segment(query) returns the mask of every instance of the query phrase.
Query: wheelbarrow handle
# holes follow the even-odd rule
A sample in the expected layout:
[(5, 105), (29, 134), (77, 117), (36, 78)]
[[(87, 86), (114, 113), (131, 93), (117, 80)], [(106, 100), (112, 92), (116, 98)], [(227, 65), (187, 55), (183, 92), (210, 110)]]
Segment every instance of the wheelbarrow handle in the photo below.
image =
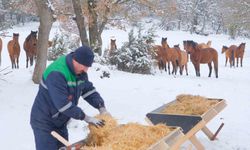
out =
[(64, 138), (56, 132), (54, 131), (52, 131), (51, 134), (52, 136), (62, 143), (66, 146), (68, 147), (71, 146), (71, 143), (70, 143)]

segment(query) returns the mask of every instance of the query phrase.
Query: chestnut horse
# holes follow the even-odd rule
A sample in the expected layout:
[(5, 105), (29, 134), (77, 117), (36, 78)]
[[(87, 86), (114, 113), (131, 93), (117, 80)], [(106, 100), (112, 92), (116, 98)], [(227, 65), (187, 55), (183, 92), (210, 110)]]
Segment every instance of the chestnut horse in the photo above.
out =
[(36, 58), (37, 52), (37, 31), (31, 31), (31, 32), (27, 37), (24, 42), (23, 47), (26, 53), (26, 68), (28, 68), (28, 62), (30, 59), (30, 66), (34, 65), (33, 64), (33, 60)]
[(199, 48), (203, 49), (204, 48), (210, 48), (211, 46), (211, 41), (208, 41), (207, 44), (203, 43), (198, 44)]
[(12, 65), (12, 69), (17, 68), (19, 68), (19, 62), (20, 50), (20, 46), (18, 41), (19, 37), (19, 34), (17, 33), (13, 33), (13, 38), (12, 40), (8, 42), (7, 46), (10, 58)]
[[(164, 42), (165, 40), (166, 42), (167, 38), (162, 38), (161, 44), (163, 45), (157, 45), (153, 46), (154, 54), (155, 52), (155, 57), (157, 61), (159, 69), (159, 70), (163, 70), (167, 71), (166, 68), (166, 59), (165, 55), (166, 51), (166, 46)], [(148, 42), (147, 40), (146, 43)]]
[(234, 63), (234, 55), (233, 51), (234, 53), (233, 48), (235, 46), (231, 46), (231, 48), (227, 47), (228, 46), (223, 46), (222, 49), (222, 53), (221, 51), (222, 54), (225, 53), (225, 58), (226, 58), (225, 62), (225, 66), (227, 66), (227, 63), (229, 59), (230, 67), (232, 67)]
[(188, 56), (187, 52), (180, 49), (179, 44), (178, 45), (174, 45), (174, 49), (175, 47), (179, 52), (180, 50), (180, 55), (181, 53), (180, 57), (181, 57), (179, 64), (180, 62), (179, 67), (180, 65), (180, 75), (184, 74), (183, 73), (184, 68), (185, 66), (186, 75), (188, 75), (187, 63), (188, 61)]
[(193, 63), (196, 72), (196, 76), (200, 76), (200, 64), (202, 64), (207, 63), (209, 68), (209, 73), (208, 77), (211, 77), (212, 69), (212, 63), (213, 61), (215, 71), (215, 75), (217, 79), (218, 77), (218, 54), (216, 50), (212, 48), (210, 48), (200, 49), (197, 43), (193, 41), (188, 41), (187, 43), (187, 47), (188, 53), (190, 53), (191, 62)]
[(240, 57), (241, 68), (242, 67), (242, 63), (244, 54), (245, 48), (246, 43), (242, 43), (237, 47), (236, 51), (235, 56), (237, 64), (237, 68), (238, 66), (238, 62)]
[(2, 39), (0, 37), (0, 67), (1, 65), (1, 58), (2, 46)]
[(232, 53), (231, 54), (229, 61), (231, 58), (231, 62), (230, 67), (234, 66), (233, 67), (235, 66), (235, 63), (236, 51), (238, 47), (235, 45), (231, 45), (228, 50), (230, 52), (228, 53)]

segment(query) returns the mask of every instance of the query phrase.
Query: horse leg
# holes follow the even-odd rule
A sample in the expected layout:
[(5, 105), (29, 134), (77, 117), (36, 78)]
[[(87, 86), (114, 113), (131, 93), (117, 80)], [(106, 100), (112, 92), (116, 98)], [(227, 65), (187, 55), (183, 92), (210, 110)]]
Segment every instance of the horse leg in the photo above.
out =
[(168, 70), (170, 76), (170, 62), (168, 60)]
[(30, 66), (33, 66), (33, 56), (31, 56), (30, 59)]
[(238, 63), (239, 59), (238, 57), (236, 58), (237, 62), (237, 66), (238, 68)]
[(19, 57), (17, 57), (17, 67), (19, 70)]
[(212, 62), (208, 63), (209, 70), (209, 74), (208, 77), (211, 77), (212, 70), (212, 66), (211, 63)]
[(186, 75), (188, 75), (188, 73), (187, 64), (185, 64)]
[[(242, 56), (240, 62), (241, 60), (240, 64), (241, 62), (241, 68), (242, 66), (243, 58)], [(1, 66), (1, 61), (0, 64)]]
[[(229, 57), (226, 57), (225, 66), (226, 67), (227, 66), (228, 58)], [(230, 62), (230, 67), (231, 65), (231, 60)]]

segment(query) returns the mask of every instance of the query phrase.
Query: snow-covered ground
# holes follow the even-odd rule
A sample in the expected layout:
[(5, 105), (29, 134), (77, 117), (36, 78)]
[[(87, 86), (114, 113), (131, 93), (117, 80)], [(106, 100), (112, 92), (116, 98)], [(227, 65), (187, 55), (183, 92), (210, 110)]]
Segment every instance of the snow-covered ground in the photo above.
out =
[[(175, 99), (178, 94), (192, 94), (215, 98), (221, 98), (227, 101), (228, 106), (207, 125), (214, 132), (223, 121), (225, 125), (218, 136), (218, 140), (214, 141), (209, 141), (207, 137), (201, 132), (198, 133), (198, 138), (208, 150), (245, 150), (250, 149), (250, 130), (247, 129), (250, 125), (250, 100), (249, 96), (250, 84), (250, 55), (249, 51), (250, 39), (245, 39), (229, 40), (227, 35), (214, 35), (206, 36), (191, 35), (187, 32), (175, 31), (157, 31), (156, 44), (160, 44), (161, 37), (168, 37), (168, 42), (170, 46), (177, 44), (182, 45), (182, 40), (193, 40), (199, 42), (206, 42), (212, 39), (212, 46), (219, 52), (219, 79), (215, 78), (214, 74), (208, 79), (208, 69), (207, 65), (201, 65), (201, 77), (196, 77), (192, 63), (188, 62), (189, 76), (174, 76), (159, 72), (157, 69), (155, 75), (144, 75), (127, 73), (114, 70), (109, 70), (112, 77), (101, 79), (100, 77), (101, 71), (96, 71), (98, 67), (105, 70), (108, 68), (95, 63), (89, 71), (89, 77), (104, 99), (108, 110), (120, 123), (137, 122), (143, 124), (147, 124), (145, 120), (145, 115), (156, 108)], [(23, 41), (30, 32), (30, 30), (38, 30), (38, 23), (30, 23), (23, 26), (17, 26), (12, 29), (8, 30), (10, 35), (14, 32), (19, 32), (20, 36), (19, 41), (21, 46), (20, 65), (20, 69), (15, 70), (7, 75), (2, 74), (11, 70), (10, 68), (0, 72), (0, 135), (0, 141), (1, 149), (24, 150), (31, 150), (35, 149), (34, 140), (32, 130), (29, 124), (30, 110), (39, 85), (34, 85), (31, 79), (34, 68), (25, 69), (25, 54), (22, 48)], [(240, 44), (242, 42), (246, 42), (245, 56), (242, 68), (231, 68), (224, 66), (225, 60), (225, 56), (221, 52), (222, 45)], [(68, 124), (71, 143), (84, 139), (88, 131), (85, 122), (73, 120)], [(105, 30), (103, 34), (103, 42), (104, 48), (108, 48), (110, 37), (116, 36), (118, 49), (127, 38), (127, 32), (116, 30)], [(3, 38), (2, 67), (1, 65), (0, 70), (11, 65), (7, 51), (7, 43), (12, 37)], [(80, 100), (79, 106), (89, 115), (96, 115), (98, 112), (87, 104), (84, 100)], [(50, 39), (52, 39), (54, 34), (57, 30), (58, 26), (55, 24), (52, 29)]]

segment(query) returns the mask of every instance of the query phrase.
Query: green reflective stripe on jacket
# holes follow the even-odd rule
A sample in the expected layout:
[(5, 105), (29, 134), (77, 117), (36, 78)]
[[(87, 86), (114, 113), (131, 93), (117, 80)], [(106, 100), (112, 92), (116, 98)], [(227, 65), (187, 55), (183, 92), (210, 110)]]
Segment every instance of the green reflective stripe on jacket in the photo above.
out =
[(46, 80), (47, 78), (50, 73), (54, 71), (58, 71), (58, 72), (62, 73), (67, 81), (68, 86), (75, 86), (77, 85), (76, 80), (76, 78), (69, 69), (66, 62), (66, 56), (62, 56), (59, 58), (47, 67), (43, 74), (43, 77), (46, 82)]

